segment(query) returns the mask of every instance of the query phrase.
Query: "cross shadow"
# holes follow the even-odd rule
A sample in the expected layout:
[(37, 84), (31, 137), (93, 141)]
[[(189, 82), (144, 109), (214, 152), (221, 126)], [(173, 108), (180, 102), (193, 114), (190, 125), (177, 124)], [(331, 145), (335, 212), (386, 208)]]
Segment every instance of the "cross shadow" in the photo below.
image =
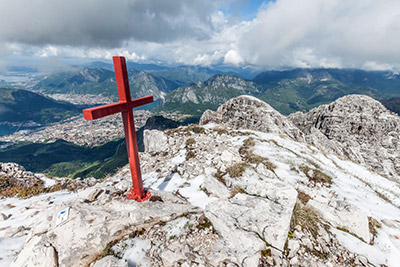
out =
[(166, 176), (163, 181), (157, 188), (159, 190), (164, 190), (169, 183), (175, 173), (176, 172), (172, 172)]

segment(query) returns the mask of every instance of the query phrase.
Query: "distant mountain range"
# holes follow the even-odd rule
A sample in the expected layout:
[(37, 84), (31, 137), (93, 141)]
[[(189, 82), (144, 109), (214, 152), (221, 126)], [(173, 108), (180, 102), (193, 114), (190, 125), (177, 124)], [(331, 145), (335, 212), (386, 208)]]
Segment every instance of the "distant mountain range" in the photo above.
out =
[(29, 91), (18, 89), (0, 88), (0, 122), (23, 122), (32, 121), (41, 124), (46, 124), (59, 121), (77, 114), (80, 112), (73, 104), (57, 101)]
[(156, 110), (169, 111), (178, 111), (195, 115), (200, 116), (205, 109), (216, 109), (219, 105), (236, 96), (246, 94), (257, 95), (261, 92), (254, 82), (245, 80), (236, 76), (224, 75), (219, 74), (212, 77), (204, 82), (198, 82), (189, 86), (178, 88), (167, 95), (162, 105)]
[[(49, 94), (56, 93), (94, 94), (101, 94), (105, 96), (108, 96), (114, 99), (118, 99), (117, 89), (115, 81), (115, 75), (113, 71), (99, 68), (84, 68), (71, 71), (62, 72), (53, 74), (42, 80), (33, 88), (35, 89)], [(130, 69), (128, 73), (132, 96), (135, 98), (150, 94), (154, 96), (155, 99), (163, 99), (166, 94), (172, 90), (178, 87), (178, 85), (171, 81), (157, 77), (149, 73), (132, 69)]]
[[(156, 111), (175, 111), (198, 116), (206, 109), (214, 109), (231, 98), (243, 94), (249, 94), (264, 100), (280, 112), (285, 115), (298, 111), (307, 111), (314, 107), (333, 101), (340, 97), (350, 94), (363, 94), (368, 95), (378, 100), (384, 100), (400, 96), (400, 78), (398, 74), (386, 71), (368, 71), (349, 69), (297, 69), (285, 71), (269, 71), (263, 72), (250, 79), (239, 78), (236, 74), (248, 77), (255, 74), (254, 70), (250, 70), (246, 74), (244, 69), (232, 68), (212, 68), (189, 66), (168, 67), (148, 64), (129, 63), (131, 67), (128, 74), (133, 98), (139, 97), (150, 94), (159, 102), (164, 102)], [(34, 89), (48, 93), (100, 94), (111, 97), (116, 100), (117, 96), (114, 74), (111, 69), (112, 65), (100, 62), (90, 64), (95, 68), (84, 68), (53, 74), (42, 80), (36, 85)]]
[(269, 71), (261, 73), (251, 80), (246, 80), (236, 77), (221, 75), (214, 76), (205, 82), (179, 88), (167, 95), (163, 104), (159, 110), (176, 110), (196, 115), (200, 114), (207, 108), (213, 109), (233, 97), (242, 94), (249, 94), (264, 100), (280, 112), (286, 115), (298, 111), (307, 111), (314, 107), (331, 102), (345, 95), (354, 94), (365, 94), (379, 100), (400, 96), (400, 76), (391, 72), (374, 71), (327, 69), (297, 69), (288, 71)]

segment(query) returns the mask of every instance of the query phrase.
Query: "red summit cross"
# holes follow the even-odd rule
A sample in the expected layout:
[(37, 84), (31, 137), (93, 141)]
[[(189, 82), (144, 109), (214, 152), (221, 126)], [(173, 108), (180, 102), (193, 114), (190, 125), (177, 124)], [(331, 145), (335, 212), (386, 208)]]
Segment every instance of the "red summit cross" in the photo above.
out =
[(113, 114), (121, 112), (124, 126), (126, 145), (128, 154), (133, 186), (128, 192), (127, 199), (132, 199), (141, 202), (150, 198), (151, 194), (149, 190), (144, 190), (142, 181), (137, 143), (132, 109), (153, 102), (153, 96), (147, 96), (133, 100), (131, 98), (125, 59), (124, 57), (113, 57), (113, 59), (119, 98), (119, 102), (107, 105), (100, 106), (83, 110), (83, 115), (86, 120), (93, 120)]

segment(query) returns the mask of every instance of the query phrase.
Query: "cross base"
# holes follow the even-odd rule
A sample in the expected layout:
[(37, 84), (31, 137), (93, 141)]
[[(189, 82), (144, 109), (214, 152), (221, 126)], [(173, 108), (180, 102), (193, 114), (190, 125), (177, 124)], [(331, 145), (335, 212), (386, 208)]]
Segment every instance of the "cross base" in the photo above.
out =
[(128, 192), (126, 199), (130, 200), (134, 200), (138, 202), (142, 202), (147, 200), (150, 199), (151, 196), (151, 192), (148, 190), (144, 190), (144, 192), (142, 196), (139, 195), (135, 193), (133, 188), (131, 188)]

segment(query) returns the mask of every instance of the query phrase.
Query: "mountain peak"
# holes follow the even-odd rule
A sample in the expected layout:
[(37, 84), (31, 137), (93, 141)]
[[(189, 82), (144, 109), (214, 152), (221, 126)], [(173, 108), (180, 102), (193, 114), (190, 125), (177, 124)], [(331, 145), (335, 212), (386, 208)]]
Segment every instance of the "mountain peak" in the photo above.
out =
[(211, 121), (217, 123), (221, 123), (236, 129), (243, 128), (260, 131), (284, 134), (297, 140), (302, 140), (303, 133), (289, 120), (265, 102), (255, 97), (247, 95), (242, 95), (229, 100), (218, 108), (216, 112), (208, 110), (203, 114), (200, 120), (200, 124), (206, 124)]
[(399, 150), (400, 138), (400, 117), (386, 109), (381, 103), (368, 96), (362, 95), (347, 95), (329, 104), (323, 105), (313, 109), (307, 113), (302, 113), (298, 112), (290, 115), (289, 119), (311, 138), (314, 138), (314, 144), (319, 143), (319, 146), (327, 148), (354, 161), (365, 164), (370, 168), (386, 176), (399, 181), (400, 173), (400, 154)]

